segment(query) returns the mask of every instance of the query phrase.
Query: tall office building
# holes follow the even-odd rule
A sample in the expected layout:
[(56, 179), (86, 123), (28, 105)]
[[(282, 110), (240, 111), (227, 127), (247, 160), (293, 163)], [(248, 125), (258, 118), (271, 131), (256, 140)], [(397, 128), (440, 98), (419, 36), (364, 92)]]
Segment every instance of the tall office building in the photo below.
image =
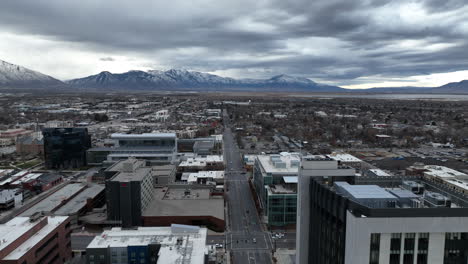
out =
[(119, 222), (125, 227), (137, 226), (141, 225), (141, 218), (143, 210), (145, 209), (152, 199), (153, 191), (153, 178), (151, 172), (151, 167), (144, 167), (144, 162), (131, 158), (127, 159), (113, 166), (115, 175), (106, 182), (106, 195), (108, 219)]
[(336, 176), (338, 170), (320, 170), (326, 162), (307, 156), (303, 161), (300, 176), (300, 195), (298, 213), (298, 230), (296, 264), (312, 263), (331, 264), (443, 264), (468, 263), (468, 199), (463, 193), (452, 191), (442, 185), (434, 185), (423, 177), (409, 181), (399, 178), (375, 177), (368, 184), (361, 180), (359, 184), (355, 184), (351, 177)]
[(41, 132), (43, 133), (45, 165), (48, 169), (73, 168), (81, 167), (86, 165), (86, 150), (91, 147), (91, 139), (89, 134), (87, 128), (46, 128)]

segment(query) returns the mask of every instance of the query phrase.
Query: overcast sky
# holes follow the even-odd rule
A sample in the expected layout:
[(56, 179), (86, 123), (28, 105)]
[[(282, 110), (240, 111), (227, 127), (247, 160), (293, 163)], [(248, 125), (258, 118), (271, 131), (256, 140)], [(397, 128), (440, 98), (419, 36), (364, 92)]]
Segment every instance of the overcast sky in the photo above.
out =
[(163, 70), (173, 68), (202, 71), (237, 78), (265, 78), (281, 73), (309, 78), (315, 81), (355, 88), (378, 86), (435, 86), (468, 78), (468, 5), (465, 0), (396, 0), (392, 1), (374, 0), (198, 0), (108, 0), (81, 0), (77, 1), (55, 0), (5, 0), (0, 2), (0, 59), (36, 70), (63, 80), (95, 74), (101, 71), (122, 72), (134, 69), (154, 69)]

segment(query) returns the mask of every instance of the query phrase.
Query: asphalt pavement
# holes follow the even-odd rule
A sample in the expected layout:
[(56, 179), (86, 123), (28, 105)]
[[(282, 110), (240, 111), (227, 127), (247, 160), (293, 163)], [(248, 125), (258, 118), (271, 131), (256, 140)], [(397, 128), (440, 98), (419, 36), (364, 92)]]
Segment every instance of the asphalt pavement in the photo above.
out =
[(230, 127), (229, 118), (224, 111), (224, 123), (225, 127), (224, 138), (224, 156), (226, 163), (226, 171), (225, 178), (227, 189), (226, 193), (228, 208), (228, 225), (225, 234), (225, 248), (233, 254), (233, 263), (246, 264), (251, 264), (260, 263), (264, 264), (272, 263), (271, 255), (272, 245), (272, 239), (270, 234), (264, 229), (256, 209), (254, 200), (251, 193), (247, 177), (244, 171), (240, 153), (232, 132)]

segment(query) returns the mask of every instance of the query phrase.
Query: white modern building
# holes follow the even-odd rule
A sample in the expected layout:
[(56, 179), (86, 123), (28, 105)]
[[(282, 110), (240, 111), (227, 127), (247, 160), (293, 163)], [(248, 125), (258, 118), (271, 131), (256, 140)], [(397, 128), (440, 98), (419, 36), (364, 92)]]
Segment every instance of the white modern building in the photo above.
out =
[(112, 228), (111, 230), (105, 231), (100, 236), (96, 236), (86, 249), (87, 261), (88, 264), (104, 263), (139, 263), (162, 264), (177, 264), (181, 263), (194, 264), (205, 264), (205, 258), (207, 229), (194, 226), (178, 225), (174, 224), (170, 227), (139, 227), (133, 230), (118, 228)]
[(124, 160), (130, 157), (134, 157), (138, 159), (144, 159), (156, 163), (170, 163), (176, 160), (177, 156), (177, 137), (175, 133), (155, 133), (133, 134), (121, 134), (117, 133), (111, 135), (111, 139), (115, 140), (116, 144), (114, 148), (110, 149), (110, 153), (107, 157), (107, 161), (111, 162), (112, 161)]
[[(317, 263), (360, 264), (443, 264), (468, 263), (468, 200), (465, 195), (448, 189), (443, 186), (438, 186), (421, 176), (416, 182), (403, 181), (397, 177), (392, 183), (385, 177), (374, 178), (371, 183), (354, 184), (351, 177), (336, 177), (339, 171), (333, 169), (328, 161), (307, 157), (303, 159), (299, 191), (297, 255), (296, 264)], [(422, 188), (412, 189), (407, 186), (421, 186)]]

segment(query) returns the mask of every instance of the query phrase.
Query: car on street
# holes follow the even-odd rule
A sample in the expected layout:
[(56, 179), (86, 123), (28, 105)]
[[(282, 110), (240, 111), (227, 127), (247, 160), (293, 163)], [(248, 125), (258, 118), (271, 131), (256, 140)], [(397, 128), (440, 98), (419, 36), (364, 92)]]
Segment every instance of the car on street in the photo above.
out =
[(253, 243), (256, 243), (256, 238), (254, 238), (252, 239)]

